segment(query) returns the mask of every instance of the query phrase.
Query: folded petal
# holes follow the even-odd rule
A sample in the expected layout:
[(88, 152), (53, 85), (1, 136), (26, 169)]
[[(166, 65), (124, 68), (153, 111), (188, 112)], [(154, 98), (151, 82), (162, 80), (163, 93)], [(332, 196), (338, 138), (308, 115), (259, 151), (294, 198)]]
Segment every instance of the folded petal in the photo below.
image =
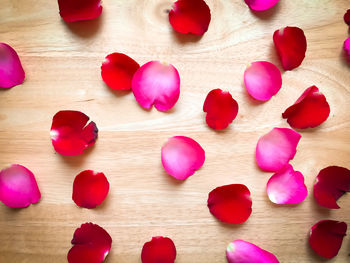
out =
[(25, 73), (22, 67), (21, 62), (16, 52), (13, 48), (8, 45), (4, 43), (0, 43), (0, 88), (10, 88), (17, 85), (22, 84), (25, 78)]
[(220, 89), (214, 89), (208, 93), (203, 106), (203, 111), (207, 113), (206, 117), (206, 121), (209, 127), (213, 129), (223, 129), (227, 128), (230, 123), (236, 118), (238, 111), (238, 103), (234, 100), (229, 92), (225, 92)]
[(345, 56), (349, 64), (350, 62), (350, 37), (346, 39), (344, 43), (344, 48)]
[(279, 91), (282, 85), (282, 79), (280, 71), (275, 65), (269, 62), (265, 61), (258, 61), (252, 63), (245, 71), (244, 76), (244, 80), (245, 86), (249, 94), (254, 98), (261, 101), (267, 101)]
[(28, 206), (33, 203), (37, 203), (41, 199), (41, 195), (34, 174), (30, 170), (23, 166), (18, 164), (12, 164), (12, 165), (0, 171), (0, 201), (4, 203), (6, 206), (14, 208), (23, 208)]
[(161, 158), (162, 164), (166, 172), (175, 178), (180, 180), (184, 180), (193, 175), (195, 171), (201, 168), (204, 163), (205, 159), (205, 152), (201, 146), (194, 140), (188, 137), (182, 136), (176, 136), (168, 139), (168, 140), (163, 146), (161, 150)]
[(261, 137), (258, 141), (256, 148), (256, 160), (258, 165), (262, 170), (272, 172), (276, 172), (280, 170), (286, 166), (294, 157), (296, 153), (296, 149), (301, 137), (299, 133), (291, 129), (285, 128), (273, 128), (270, 132)]
[(102, 12), (101, 0), (58, 0), (58, 3), (60, 12), (60, 16), (67, 22), (72, 22), (95, 19), (100, 16)]
[(166, 237), (159, 236), (155, 237), (152, 237), (151, 241), (145, 243), (142, 249), (141, 256), (142, 263), (171, 263), (175, 262), (176, 256), (176, 248), (173, 242), (170, 238)]
[(276, 5), (279, 0), (244, 0), (247, 5), (248, 5), (250, 9), (257, 11), (263, 11), (271, 8), (275, 5)]
[(332, 220), (322, 220), (316, 224), (311, 228), (309, 242), (310, 245), (315, 252), (321, 256), (329, 259), (335, 257), (338, 253), (338, 252), (341, 247), (343, 239), (346, 234), (347, 229), (347, 225), (345, 222), (341, 222)]
[(317, 126), (321, 124), (326, 121), (329, 116), (330, 112), (330, 108), (325, 96), (322, 94), (316, 86), (312, 86), (304, 91), (304, 92), (293, 105), (286, 109), (282, 116), (289, 123), (292, 128), (299, 129), (312, 128)]
[(346, 24), (350, 26), (350, 9), (348, 9), (346, 13), (344, 15), (344, 20)]
[(245, 222), (249, 217), (252, 211), (252, 202), (249, 189), (245, 185), (239, 184), (230, 184), (232, 185), (227, 185), (216, 188), (209, 193), (208, 200), (207, 204), (211, 214), (221, 221), (227, 223), (235, 224), (239, 224)]

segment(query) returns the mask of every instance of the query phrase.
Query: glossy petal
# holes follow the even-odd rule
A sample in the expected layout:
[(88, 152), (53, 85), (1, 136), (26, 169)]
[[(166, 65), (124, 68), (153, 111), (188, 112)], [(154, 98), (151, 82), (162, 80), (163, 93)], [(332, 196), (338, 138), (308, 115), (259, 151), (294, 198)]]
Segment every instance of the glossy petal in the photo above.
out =
[(228, 245), (226, 252), (226, 256), (228, 263), (279, 263), (276, 257), (271, 253), (251, 243), (241, 240), (235, 240)]
[(214, 89), (208, 93), (203, 106), (203, 111), (207, 113), (206, 117), (206, 121), (209, 127), (213, 129), (224, 129), (236, 118), (238, 111), (238, 106), (237, 101), (233, 99), (231, 94), (229, 92), (225, 92), (220, 89)]
[(25, 78), (25, 73), (22, 67), (21, 62), (16, 52), (13, 48), (8, 45), (4, 43), (0, 43), (0, 88), (10, 88), (17, 85), (22, 84)]
[(78, 111), (58, 111), (53, 118), (50, 134), (51, 136), (52, 143), (56, 152), (61, 153), (59, 154), (70, 156), (82, 154), (84, 150), (91, 146), (95, 143), (97, 138), (98, 130), (94, 122), (89, 122), (89, 117), (83, 113)]
[(154, 105), (158, 110), (162, 111), (166, 111), (171, 109), (176, 103), (179, 97), (180, 93), (180, 77), (175, 67), (169, 64), (164, 64), (158, 61), (151, 61), (142, 66), (138, 69), (134, 75), (132, 82), (132, 90), (137, 101), (143, 108), (150, 109)]
[(60, 15), (64, 20), (66, 22), (72, 22), (95, 19), (100, 16), (102, 12), (101, 0), (58, 0), (59, 9), (60, 11)]
[(296, 149), (300, 139), (301, 135), (297, 132), (291, 129), (285, 128), (273, 128), (271, 131), (260, 138), (257, 144), (256, 151), (256, 160), (258, 165), (262, 170), (272, 172), (276, 172), (280, 170), (288, 164), (294, 157), (296, 153)]
[(275, 5), (276, 5), (279, 0), (244, 0), (247, 5), (248, 5), (250, 9), (257, 11), (263, 11), (271, 8)]
[(300, 66), (305, 57), (305, 55), (307, 48), (307, 44), (305, 36), (303, 30), (297, 27), (286, 27), (279, 30), (275, 31), (273, 38), (274, 44), (281, 61), (282, 65), (285, 70), (291, 70)]
[(322, 220), (316, 224), (311, 228), (309, 242), (310, 245), (315, 252), (321, 256), (329, 259), (335, 257), (338, 253), (338, 252), (341, 247), (343, 239), (346, 234), (347, 229), (347, 225), (345, 222), (341, 222), (332, 220)]
[(111, 88), (117, 90), (130, 90), (133, 76), (140, 67), (138, 63), (128, 56), (124, 54), (120, 53), (112, 53), (107, 56), (101, 67), (101, 75), (104, 82)]
[(72, 199), (78, 206), (86, 208), (94, 208), (102, 203), (105, 199), (109, 191), (109, 183), (107, 179), (103, 173), (98, 173), (91, 170), (85, 170), (77, 175), (74, 181), (73, 186), (73, 190)]
[(204, 163), (205, 159), (205, 152), (201, 146), (194, 140), (188, 137), (182, 136), (176, 136), (170, 138), (163, 146), (161, 150), (161, 158), (162, 164), (166, 172), (175, 178), (180, 180), (184, 180), (193, 175), (195, 171), (201, 168)]
[(252, 211), (252, 202), (249, 189), (245, 185), (239, 184), (230, 184), (232, 185), (227, 185), (216, 188), (209, 193), (208, 200), (208, 207), (212, 215), (213, 215), (218, 219), (223, 222), (234, 224), (239, 224), (245, 222), (249, 217)]
[(338, 209), (340, 208), (337, 203), (338, 199), (347, 192), (350, 192), (350, 170), (342, 167), (334, 166), (330, 166), (321, 170), (316, 178), (316, 181), (314, 185), (314, 196), (318, 204), (327, 208), (334, 209)]
[(179, 0), (174, 3), (174, 7), (169, 13), (169, 21), (174, 30), (180, 33), (185, 34), (190, 33), (198, 35), (203, 35), (208, 29), (211, 18), (210, 10), (207, 4), (202, 0)]
[(348, 9), (346, 13), (344, 15), (344, 20), (346, 24), (350, 26), (350, 9)]
[(145, 243), (142, 249), (141, 257), (142, 263), (172, 263), (175, 261), (176, 257), (176, 248), (173, 242), (170, 238), (159, 236), (155, 237), (152, 237), (151, 241)]
[(329, 116), (330, 112), (330, 108), (325, 96), (322, 94), (316, 86), (312, 86), (304, 91), (304, 92), (293, 105), (286, 109), (282, 116), (289, 123), (292, 128), (299, 129), (312, 128), (317, 126), (321, 124), (326, 121)]
[(349, 64), (350, 62), (350, 37), (346, 39), (344, 43), (344, 48), (345, 56)]
[(245, 86), (249, 94), (254, 98), (261, 101), (267, 101), (279, 91), (282, 85), (282, 79), (280, 71), (275, 65), (269, 62), (263, 61), (258, 61), (252, 63), (245, 71), (244, 76), (244, 80)]
[(304, 183), (304, 176), (298, 171), (294, 171), (293, 167), (288, 163), (283, 169), (273, 175), (269, 180), (267, 184), (267, 193), (271, 201), (276, 204), (296, 204), (304, 201), (308, 193), (307, 189)]
[(41, 199), (41, 195), (34, 174), (30, 170), (23, 166), (18, 164), (12, 164), (12, 165), (0, 171), (0, 201), (4, 203), (6, 206), (14, 208), (23, 208), (28, 206), (32, 203), (37, 203)]
[(69, 263), (100, 263), (104, 261), (111, 249), (112, 240), (109, 234), (101, 227), (95, 224), (91, 223), (82, 224), (80, 228), (76, 229), (73, 238), (71, 242), (73, 246), (68, 253), (67, 258)]

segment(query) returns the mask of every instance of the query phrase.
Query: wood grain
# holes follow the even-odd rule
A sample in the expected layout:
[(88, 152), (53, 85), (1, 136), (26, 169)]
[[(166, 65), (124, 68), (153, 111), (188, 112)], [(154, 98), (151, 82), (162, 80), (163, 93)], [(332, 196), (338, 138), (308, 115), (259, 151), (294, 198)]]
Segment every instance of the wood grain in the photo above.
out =
[[(225, 247), (233, 239), (243, 239), (254, 243), (276, 254), (281, 262), (323, 262), (307, 245), (308, 230), (313, 224), (322, 219), (343, 220), (350, 224), (350, 198), (346, 195), (339, 200), (342, 209), (331, 211), (318, 207), (312, 197), (312, 185), (319, 170), (330, 165), (350, 166), (350, 70), (342, 58), (342, 44), (348, 33), (342, 17), (349, 4), (349, 0), (281, 0), (275, 8), (262, 14), (253, 14), (241, 0), (206, 0), (212, 11), (212, 21), (208, 31), (202, 38), (179, 35), (173, 32), (167, 20), (167, 11), (171, 6), (171, 0), (103, 0), (103, 15), (98, 20), (67, 25), (60, 19), (56, 1), (32, 0), (2, 0), (0, 12), (0, 39), (15, 48), (20, 56), (27, 75), (24, 85), (0, 92), (0, 167), (13, 163), (23, 164), (35, 173), (42, 195), (41, 203), (16, 211), (0, 205), (0, 263), (65, 262), (74, 230), (82, 223), (92, 221), (104, 227), (113, 237), (113, 246), (107, 261), (122, 263), (139, 262), (142, 245), (154, 235), (164, 235), (173, 238), (178, 252), (177, 263), (208, 263), (225, 262)], [(325, 94), (331, 106), (331, 117), (319, 128), (302, 132), (302, 137), (293, 166), (304, 174), (310, 195), (301, 205), (279, 207), (272, 204), (266, 196), (265, 185), (271, 174), (261, 172), (255, 165), (254, 150), (258, 138), (273, 127), (289, 127), (280, 115), (306, 88), (315, 84)], [(105, 86), (100, 76), (100, 66), (106, 55), (115, 51), (127, 53), (141, 64), (151, 60), (167, 61), (178, 68), (182, 82), (180, 99), (175, 108), (168, 113), (141, 110), (131, 93), (115, 93)], [(304, 29), (308, 42), (307, 56), (300, 68), (283, 74), (283, 86), (280, 92), (267, 103), (256, 103), (249, 98), (242, 84), (243, 71), (248, 63), (258, 60), (268, 60), (280, 66), (272, 44), (272, 35), (275, 30), (286, 25), (298, 26)], [(100, 131), (96, 146), (81, 156), (68, 158), (55, 153), (50, 141), (49, 133), (52, 117), (56, 112), (64, 109), (82, 110), (96, 122)], [(206, 149), (206, 161), (203, 168), (185, 182), (179, 184), (164, 173), (160, 161), (160, 148), (167, 138), (175, 135), (187, 135), (198, 141)], [(246, 223), (236, 226), (219, 223), (206, 208), (207, 193), (217, 186), (230, 183), (244, 183), (251, 189), (253, 200), (253, 213)], [(76, 174), (85, 169), (103, 171), (108, 177), (112, 189), (103, 205), (93, 210), (79, 209), (71, 199), (72, 183)], [(215, 132), (206, 127), (202, 106), (206, 93), (215, 88), (229, 90), (240, 105), (239, 115), (230, 128), (222, 132)], [(350, 239), (346, 236), (338, 256), (329, 262), (350, 262)]]

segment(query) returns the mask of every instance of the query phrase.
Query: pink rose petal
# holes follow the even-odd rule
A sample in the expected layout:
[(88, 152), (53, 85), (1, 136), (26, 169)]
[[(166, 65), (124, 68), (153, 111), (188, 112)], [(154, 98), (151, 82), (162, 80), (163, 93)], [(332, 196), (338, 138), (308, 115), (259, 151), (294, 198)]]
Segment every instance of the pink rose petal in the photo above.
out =
[(345, 56), (349, 64), (350, 62), (350, 37), (346, 39), (344, 43), (344, 48)]
[(245, 2), (249, 7), (251, 9), (257, 11), (263, 11), (271, 8), (275, 5), (276, 5), (279, 0), (245, 0)]
[(4, 43), (0, 43), (0, 88), (10, 88), (17, 85), (22, 84), (25, 78), (25, 73), (22, 67), (21, 62), (16, 52), (13, 48), (8, 45)]

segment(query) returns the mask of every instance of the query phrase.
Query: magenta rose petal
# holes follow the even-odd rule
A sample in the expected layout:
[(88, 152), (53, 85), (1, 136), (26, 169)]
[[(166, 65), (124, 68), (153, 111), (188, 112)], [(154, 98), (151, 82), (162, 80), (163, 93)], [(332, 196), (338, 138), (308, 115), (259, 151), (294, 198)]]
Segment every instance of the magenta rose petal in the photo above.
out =
[(344, 46), (343, 46), (345, 54), (346, 60), (347, 58), (347, 61), (350, 65), (350, 37), (348, 38), (344, 41)]
[(174, 263), (176, 258), (176, 249), (175, 245), (171, 239), (167, 237), (158, 236), (156, 237), (152, 237), (151, 241), (145, 243), (142, 249), (141, 256), (142, 263)]
[(60, 11), (60, 15), (64, 20), (66, 22), (72, 22), (88, 20), (94, 19), (100, 16), (102, 12), (102, 9), (101, 0), (58, 0), (59, 9)]
[(249, 7), (251, 9), (255, 11), (263, 11), (267, 10), (271, 8), (277, 4), (279, 0), (244, 0), (245, 2)]

